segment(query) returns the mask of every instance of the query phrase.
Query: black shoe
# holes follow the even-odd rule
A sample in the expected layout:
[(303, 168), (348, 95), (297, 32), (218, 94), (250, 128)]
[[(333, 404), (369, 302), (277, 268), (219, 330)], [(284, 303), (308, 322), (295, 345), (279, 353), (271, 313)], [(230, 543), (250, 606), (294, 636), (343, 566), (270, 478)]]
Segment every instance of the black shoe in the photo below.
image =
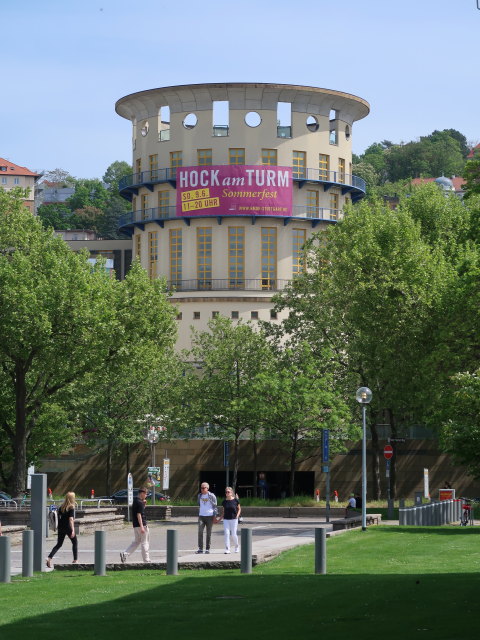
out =
[(201, 549), (199, 549), (194, 553), (199, 554), (203, 554), (203, 550)]
[(210, 550), (206, 550), (205, 553), (206, 554), (210, 554)]

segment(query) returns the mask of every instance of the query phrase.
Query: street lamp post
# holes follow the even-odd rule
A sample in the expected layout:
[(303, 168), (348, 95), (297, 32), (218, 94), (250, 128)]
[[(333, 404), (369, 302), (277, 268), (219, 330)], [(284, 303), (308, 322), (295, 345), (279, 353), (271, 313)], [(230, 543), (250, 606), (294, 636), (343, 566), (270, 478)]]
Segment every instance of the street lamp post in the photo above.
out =
[(362, 530), (366, 531), (366, 497), (367, 493), (366, 490), (367, 486), (366, 463), (366, 405), (369, 404), (372, 398), (372, 391), (367, 387), (361, 387), (356, 392), (356, 400), (362, 405), (362, 425), (363, 429), (362, 440)]

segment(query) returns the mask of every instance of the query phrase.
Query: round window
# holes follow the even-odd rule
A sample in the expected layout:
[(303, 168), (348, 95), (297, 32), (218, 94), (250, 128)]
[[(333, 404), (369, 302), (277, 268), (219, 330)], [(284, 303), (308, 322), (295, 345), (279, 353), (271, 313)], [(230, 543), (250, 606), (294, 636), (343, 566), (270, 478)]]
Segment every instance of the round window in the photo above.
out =
[(145, 137), (148, 133), (149, 128), (149, 124), (146, 120), (141, 128), (141, 135)]
[(194, 113), (190, 113), (184, 118), (183, 122), (183, 126), (187, 129), (193, 129), (196, 125), (198, 121), (197, 117)]
[(317, 118), (314, 116), (312, 116), (311, 115), (307, 117), (306, 122), (306, 126), (309, 131), (314, 132), (318, 131), (319, 127), (319, 123)]
[(248, 126), (252, 127), (256, 127), (260, 125), (261, 121), (261, 116), (256, 112), (248, 112), (245, 116), (245, 122)]

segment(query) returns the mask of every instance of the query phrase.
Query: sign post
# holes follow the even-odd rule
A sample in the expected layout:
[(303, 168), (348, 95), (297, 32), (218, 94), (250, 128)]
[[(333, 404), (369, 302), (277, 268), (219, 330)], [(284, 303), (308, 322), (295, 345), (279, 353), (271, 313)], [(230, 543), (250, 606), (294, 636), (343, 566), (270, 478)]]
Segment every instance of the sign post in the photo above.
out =
[(133, 504), (133, 477), (131, 473), (128, 473), (127, 478), (127, 495), (128, 493), (127, 500), (127, 520), (130, 521), (130, 509)]
[[(223, 456), (223, 464), (226, 470), (226, 485), (224, 486), (229, 486), (229, 466), (230, 446), (230, 442), (228, 441), (224, 441)], [(235, 487), (233, 491), (236, 491)]]
[(386, 478), (388, 479), (387, 486), (387, 499), (389, 504), (391, 495), (390, 480), (390, 461), (393, 456), (394, 452), (393, 448), (391, 444), (386, 444), (384, 448), (384, 457), (386, 461)]
[(168, 490), (169, 488), (169, 476), (170, 462), (169, 458), (165, 457), (163, 461), (163, 482), (162, 486), (163, 490)]
[(326, 522), (329, 523), (330, 509), (330, 480), (329, 457), (329, 429), (322, 429), (322, 470), (326, 471)]

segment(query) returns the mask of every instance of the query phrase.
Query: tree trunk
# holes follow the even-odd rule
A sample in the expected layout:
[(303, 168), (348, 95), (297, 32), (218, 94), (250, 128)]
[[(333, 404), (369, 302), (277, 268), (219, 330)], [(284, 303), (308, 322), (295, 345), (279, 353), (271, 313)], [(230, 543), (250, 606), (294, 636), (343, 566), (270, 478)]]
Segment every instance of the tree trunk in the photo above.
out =
[(295, 493), (294, 491), (295, 475), (296, 464), (297, 444), (297, 433), (296, 431), (293, 437), (291, 450), (290, 457), (290, 466), (289, 489), (289, 497), (294, 497)]
[(112, 462), (112, 458), (114, 441), (113, 437), (109, 436), (107, 442), (106, 477), (106, 495), (111, 495), (112, 491), (111, 490)]
[[(390, 462), (390, 476), (388, 480), (390, 488), (390, 498), (395, 500), (396, 496), (396, 448), (397, 446), (395, 442), (393, 445), (393, 456)], [(387, 412), (389, 423), (390, 423), (391, 437), (396, 438), (397, 436), (397, 432), (394, 413), (393, 413), (392, 409), (388, 409)]]
[(370, 499), (375, 500), (381, 499), (380, 467), (379, 466), (379, 442), (378, 433), (375, 422), (377, 414), (373, 414), (370, 426), (371, 436), (371, 488)]
[(14, 455), (14, 459), (11, 482), (11, 489), (13, 497), (17, 498), (22, 496), (26, 487), (27, 445), (26, 406), (26, 382), (24, 368), (18, 363), (15, 368), (15, 393), (16, 413), (15, 436), (13, 445)]
[(128, 443), (126, 443), (126, 475), (127, 477), (130, 472), (130, 444)]
[(234, 446), (234, 450), (233, 471), (232, 486), (234, 493), (237, 493), (237, 481), (239, 461), (239, 435), (235, 434)]
[(253, 433), (252, 443), (253, 453), (253, 476), (252, 480), (253, 488), (253, 495), (256, 499), (258, 496), (258, 454), (256, 434)]

